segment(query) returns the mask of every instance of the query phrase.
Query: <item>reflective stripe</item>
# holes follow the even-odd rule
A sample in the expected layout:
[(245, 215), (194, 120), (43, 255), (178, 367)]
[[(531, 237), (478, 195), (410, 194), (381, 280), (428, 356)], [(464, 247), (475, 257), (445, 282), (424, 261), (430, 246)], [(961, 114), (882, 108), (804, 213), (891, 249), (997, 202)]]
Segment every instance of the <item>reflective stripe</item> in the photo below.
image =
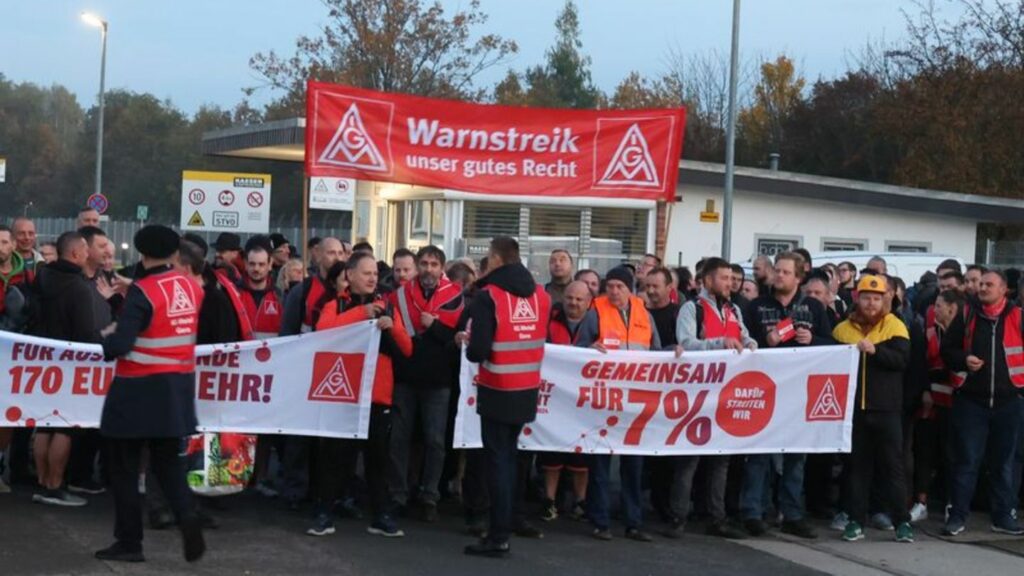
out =
[(127, 354), (122, 358), (139, 364), (156, 365), (180, 365), (184, 366), (190, 364), (194, 361), (188, 360), (178, 360), (132, 351)]
[(254, 332), (254, 338), (259, 339), (264, 339), (277, 338), (280, 334), (273, 332)]
[(484, 361), (481, 366), (493, 374), (512, 374), (532, 372), (538, 372), (541, 368), (541, 363), (508, 364), (496, 365), (488, 361)]
[(538, 339), (536, 340), (527, 340), (515, 342), (494, 342), (492, 346), (492, 351), (507, 351), (530, 350), (541, 348), (544, 346), (546, 340)]
[(188, 335), (159, 338), (154, 338), (138, 337), (135, 341), (135, 346), (146, 348), (160, 348), (177, 346), (194, 345), (196, 342), (196, 334)]
[(305, 333), (309, 333), (313, 331), (313, 327), (307, 324), (303, 323), (300, 327), (300, 333), (304, 334)]
[(1009, 356), (1009, 355), (1020, 354), (1024, 353), (1024, 347), (1018, 346), (1013, 347), (1009, 347), (1005, 348), (1005, 354)]
[(1019, 366), (1015, 367), (1009, 367), (1008, 370), (1010, 375), (1012, 376), (1017, 375), (1024, 374), (1024, 366)]
[(637, 343), (627, 343), (626, 350), (649, 350), (651, 346)]
[(949, 395), (953, 393), (954, 389), (952, 386), (944, 385), (942, 384), (932, 383), (930, 387), (932, 391), (941, 393)]
[(415, 335), (416, 331), (409, 313), (408, 306), (405, 293), (406, 287), (402, 286), (398, 291), (396, 299), (398, 303), (401, 318), (408, 332), (409, 332)]

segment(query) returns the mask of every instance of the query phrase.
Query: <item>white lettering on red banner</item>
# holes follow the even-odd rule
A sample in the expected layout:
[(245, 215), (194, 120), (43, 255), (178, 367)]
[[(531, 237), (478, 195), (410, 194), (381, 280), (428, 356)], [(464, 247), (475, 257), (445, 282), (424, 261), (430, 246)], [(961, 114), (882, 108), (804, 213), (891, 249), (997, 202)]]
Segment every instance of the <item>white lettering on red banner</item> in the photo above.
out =
[(397, 182), (484, 193), (530, 195), (589, 196), (674, 201), (685, 119), (685, 109), (629, 110), (573, 110), (484, 105), (372, 91), (311, 81), (307, 87), (306, 172), (309, 177), (338, 177)]
[[(202, 432), (271, 433), (366, 439), (380, 333), (371, 321), (337, 329), (269, 340), (196, 347), (196, 410)], [(0, 374), (0, 425), (15, 427), (97, 427), (105, 397), (114, 376), (114, 363), (104, 362), (100, 346), (68, 343), (0, 331), (0, 355), (6, 367)]]
[[(666, 352), (614, 351), (603, 354), (594, 350), (548, 344), (545, 349), (536, 420), (523, 428), (519, 447), (530, 450), (606, 454), (684, 455), (795, 452), (800, 453), (847, 452), (851, 449), (852, 410), (859, 355), (853, 346), (836, 346), (737, 353), (731, 351), (687, 352), (679, 359)], [(455, 448), (480, 447), (480, 420), (476, 414), (475, 365), (463, 358), (460, 402), (455, 427)]]

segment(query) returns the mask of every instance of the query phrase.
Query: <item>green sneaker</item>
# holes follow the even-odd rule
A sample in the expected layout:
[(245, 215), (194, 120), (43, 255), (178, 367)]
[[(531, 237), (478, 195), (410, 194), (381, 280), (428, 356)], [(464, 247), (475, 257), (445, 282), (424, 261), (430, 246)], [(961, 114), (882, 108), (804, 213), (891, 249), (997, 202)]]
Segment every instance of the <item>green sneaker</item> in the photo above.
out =
[(858, 522), (854, 521), (847, 522), (847, 524), (843, 532), (842, 537), (843, 540), (851, 542), (864, 539), (864, 533), (862, 528)]
[(914, 543), (914, 532), (912, 526), (907, 522), (903, 522), (896, 528), (895, 539), (897, 542), (906, 543)]

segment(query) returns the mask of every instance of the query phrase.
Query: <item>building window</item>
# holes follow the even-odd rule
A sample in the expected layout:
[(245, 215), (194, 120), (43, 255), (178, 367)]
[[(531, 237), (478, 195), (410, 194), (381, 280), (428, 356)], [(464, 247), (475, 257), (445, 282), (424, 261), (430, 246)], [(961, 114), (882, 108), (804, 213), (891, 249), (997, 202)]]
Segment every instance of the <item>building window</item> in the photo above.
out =
[(581, 225), (584, 208), (571, 206), (545, 206), (529, 205), (529, 237), (528, 250), (523, 256), (525, 264), (540, 282), (550, 280), (548, 263), (551, 252), (556, 249), (568, 250), (574, 262), (578, 262), (580, 257)]
[(821, 243), (821, 248), (824, 252), (847, 251), (866, 251), (868, 244), (867, 240), (861, 239), (833, 238), (822, 238)]
[(885, 250), (888, 252), (915, 253), (926, 253), (931, 252), (931, 242), (917, 242), (895, 241), (886, 241), (885, 246)]
[(755, 235), (755, 243), (758, 255), (765, 255), (773, 257), (780, 253), (791, 251), (801, 246), (802, 238), (793, 236), (775, 236)]
[(590, 237), (588, 254), (590, 267), (602, 273), (626, 261), (638, 261), (647, 250), (648, 222), (649, 210), (635, 209), (595, 207), (591, 209)]
[(464, 207), (463, 230), (463, 239), (473, 239), (488, 240), (497, 236), (519, 237), (520, 209), (520, 204), (484, 202), (465, 202)]

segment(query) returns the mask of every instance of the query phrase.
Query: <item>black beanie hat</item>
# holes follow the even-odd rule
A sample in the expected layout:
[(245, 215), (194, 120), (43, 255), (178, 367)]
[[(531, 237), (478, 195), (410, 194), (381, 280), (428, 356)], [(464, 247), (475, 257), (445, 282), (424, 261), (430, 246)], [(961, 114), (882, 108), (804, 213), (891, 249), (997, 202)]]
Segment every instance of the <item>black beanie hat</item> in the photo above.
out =
[(161, 225), (146, 225), (135, 234), (133, 242), (136, 249), (145, 256), (157, 259), (163, 259), (171, 257), (178, 249), (181, 237), (171, 228)]
[(634, 276), (626, 266), (620, 265), (608, 271), (605, 278), (606, 282), (612, 280), (618, 280), (624, 283), (631, 292), (634, 290)]

